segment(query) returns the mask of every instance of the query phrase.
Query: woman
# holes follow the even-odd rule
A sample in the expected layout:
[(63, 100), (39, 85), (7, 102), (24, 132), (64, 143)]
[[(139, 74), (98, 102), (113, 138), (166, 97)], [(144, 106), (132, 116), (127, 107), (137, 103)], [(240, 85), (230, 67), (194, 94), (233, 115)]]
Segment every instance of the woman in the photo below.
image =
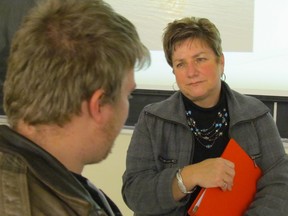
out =
[(173, 70), (179, 90), (166, 100), (146, 106), (140, 115), (132, 137), (127, 156), (127, 167), (123, 177), (124, 182), (122, 191), (125, 202), (137, 215), (187, 215), (187, 210), (199, 192), (201, 188), (212, 188), (219, 187), (224, 191), (233, 190), (233, 182), (235, 174), (235, 164), (220, 157), (231, 137), (235, 139), (250, 156), (255, 156), (257, 165), (261, 168), (263, 174), (258, 182), (256, 196), (244, 215), (287, 215), (288, 209), (288, 160), (276, 126), (266, 106), (257, 99), (243, 95), (232, 90), (221, 78), (224, 72), (224, 56), (222, 51), (220, 34), (216, 26), (207, 19), (192, 17), (174, 21), (168, 24), (163, 36), (163, 44), (166, 60)]

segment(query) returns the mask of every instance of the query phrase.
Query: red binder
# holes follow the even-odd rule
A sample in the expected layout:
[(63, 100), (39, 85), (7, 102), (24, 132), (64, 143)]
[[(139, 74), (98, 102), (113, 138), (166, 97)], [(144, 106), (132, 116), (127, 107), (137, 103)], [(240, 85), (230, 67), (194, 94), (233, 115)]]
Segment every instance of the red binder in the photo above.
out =
[(221, 157), (229, 160), (235, 163), (235, 173), (234, 182), (233, 186), (232, 191), (223, 191), (219, 188), (207, 188), (209, 189), (202, 188), (202, 189), (188, 211), (189, 216), (242, 216), (249, 206), (253, 199), (256, 192), (256, 186), (257, 182), (261, 175), (261, 170), (254, 162), (251, 158), (240, 146), (234, 139), (231, 139), (228, 144)]

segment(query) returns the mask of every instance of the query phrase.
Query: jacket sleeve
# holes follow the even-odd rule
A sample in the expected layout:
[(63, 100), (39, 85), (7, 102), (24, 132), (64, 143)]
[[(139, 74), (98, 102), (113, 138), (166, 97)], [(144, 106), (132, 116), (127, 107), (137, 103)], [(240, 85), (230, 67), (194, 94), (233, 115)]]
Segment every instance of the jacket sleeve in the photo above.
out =
[[(142, 212), (139, 215), (167, 215), (178, 207), (183, 205), (183, 203), (174, 201), (172, 193), (172, 181), (176, 173), (177, 169), (175, 166), (169, 166), (169, 159), (167, 162), (166, 167), (159, 167), (158, 158), (159, 153), (157, 149), (160, 145), (159, 140), (157, 142), (155, 136), (156, 136), (160, 139), (163, 134), (161, 127), (158, 123), (153, 120), (155, 117), (145, 113), (145, 111), (142, 111), (139, 117), (138, 122), (134, 130), (127, 154), (126, 165), (126, 170), (123, 176), (123, 181), (122, 194), (125, 202), (136, 214)], [(169, 134), (169, 130), (165, 133)]]
[(257, 186), (257, 190), (255, 198), (250, 207), (244, 216), (257, 216), (255, 215), (268, 216), (274, 215), (281, 216), (288, 216), (288, 158), (286, 153), (282, 142), (276, 125), (271, 115), (269, 113), (254, 121), (252, 125), (256, 131), (257, 135), (259, 152), (260, 157), (257, 163), (258, 163), (262, 170), (263, 174), (259, 180)]
[(26, 168), (20, 160), (16, 158), (9, 154), (0, 152), (0, 216), (17, 215), (22, 215), (29, 216), (31, 215), (27, 181), (26, 174)]

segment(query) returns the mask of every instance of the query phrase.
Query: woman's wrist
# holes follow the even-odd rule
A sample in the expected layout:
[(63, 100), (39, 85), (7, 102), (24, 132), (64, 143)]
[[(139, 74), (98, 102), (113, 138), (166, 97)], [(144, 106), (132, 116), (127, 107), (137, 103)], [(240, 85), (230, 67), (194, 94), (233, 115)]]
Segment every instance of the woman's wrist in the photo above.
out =
[(176, 174), (177, 183), (178, 187), (182, 193), (186, 194), (190, 194), (194, 192), (196, 190), (196, 186), (190, 190), (188, 190), (184, 183), (181, 173), (182, 169), (178, 169), (177, 173)]

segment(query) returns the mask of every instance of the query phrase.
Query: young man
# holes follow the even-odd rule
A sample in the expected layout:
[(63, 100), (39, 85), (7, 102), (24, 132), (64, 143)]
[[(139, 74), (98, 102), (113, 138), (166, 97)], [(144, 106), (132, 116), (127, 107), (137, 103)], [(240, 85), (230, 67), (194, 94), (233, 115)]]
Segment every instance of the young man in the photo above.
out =
[(84, 165), (99, 162), (106, 158), (112, 147), (114, 140), (120, 131), (128, 115), (129, 102), (128, 97), (135, 87), (134, 72), (134, 66), (142, 67), (150, 61), (148, 49), (142, 44), (134, 27), (127, 19), (113, 11), (111, 7), (100, 0), (49, 0), (33, 9), (25, 19), (21, 27), (14, 37), (11, 48), (6, 79), (4, 85), (4, 107), (10, 127), (0, 126), (0, 215), (70, 215), (121, 215), (120, 211), (112, 201), (81, 175)]

